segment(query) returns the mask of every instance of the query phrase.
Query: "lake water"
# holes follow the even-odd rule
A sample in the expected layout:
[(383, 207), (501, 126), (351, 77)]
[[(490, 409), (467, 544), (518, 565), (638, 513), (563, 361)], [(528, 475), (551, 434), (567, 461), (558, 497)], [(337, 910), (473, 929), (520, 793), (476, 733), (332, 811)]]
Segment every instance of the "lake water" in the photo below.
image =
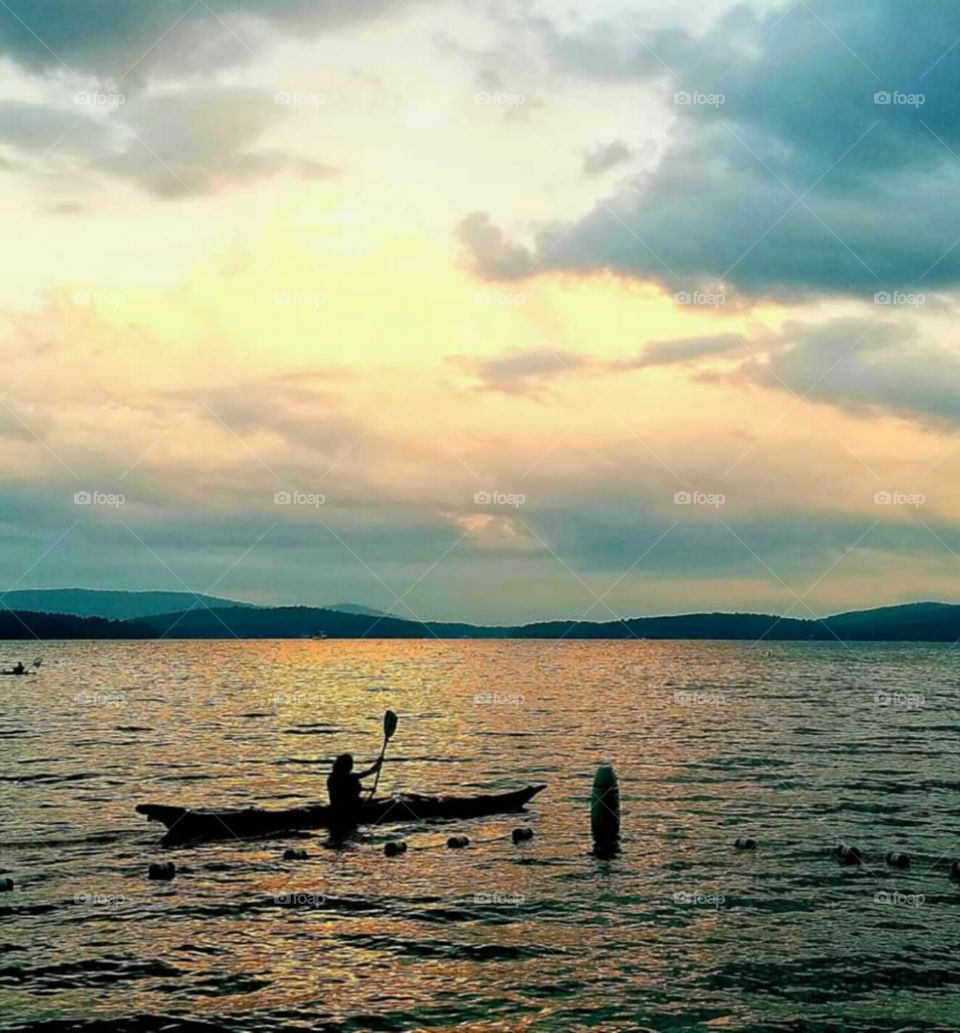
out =
[[(377, 641), (78, 643), (0, 644), (4, 659), (46, 657), (39, 677), (4, 680), (0, 717), (3, 871), (15, 879), (16, 891), (0, 895), (0, 1029), (265, 1030), (955, 1030), (960, 1028), (960, 886), (948, 878), (949, 859), (960, 855), (960, 722), (958, 658), (942, 646), (637, 642), (428, 642)], [(339, 852), (318, 835), (161, 850), (161, 829), (133, 813), (136, 802), (287, 806), (324, 797), (328, 759), (348, 748), (366, 762), (379, 752), (382, 712), (389, 706), (401, 714), (380, 789), (484, 791), (547, 781), (527, 816), (369, 829)], [(590, 854), (588, 801), (593, 769), (602, 759), (614, 762), (622, 779), (623, 853), (606, 862)], [(839, 841), (857, 844), (870, 855), (864, 867), (840, 867), (828, 852)], [(170, 859), (179, 867), (170, 884), (146, 880), (149, 862)], [(910, 871), (892, 872), (882, 858), (892, 848), (915, 855)], [(508, 833), (521, 821), (536, 829), (534, 841), (514, 847)], [(387, 860), (382, 843), (399, 835), (409, 842), (407, 855)], [(454, 830), (473, 839), (466, 851), (445, 849)], [(758, 839), (756, 853), (732, 849), (741, 834)], [(308, 860), (282, 861), (289, 845), (306, 848)]]

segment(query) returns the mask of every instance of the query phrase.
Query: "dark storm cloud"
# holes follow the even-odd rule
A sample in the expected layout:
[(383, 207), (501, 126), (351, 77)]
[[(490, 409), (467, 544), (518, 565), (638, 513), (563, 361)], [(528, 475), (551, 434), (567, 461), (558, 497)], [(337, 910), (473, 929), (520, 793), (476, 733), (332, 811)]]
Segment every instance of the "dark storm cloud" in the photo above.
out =
[(155, 65), (178, 68), (250, 61), (260, 40), (238, 28), (237, 17), (255, 18), (292, 32), (321, 31), (382, 14), (390, 5), (388, 0), (84, 0), (6, 0), (0, 7), (0, 51), (20, 64), (35, 70), (58, 70), (67, 67), (113, 79), (136, 69), (138, 75)]
[[(575, 569), (620, 573), (639, 559), (635, 574), (676, 580), (725, 579), (768, 581), (775, 592), (784, 584), (800, 595), (835, 563), (838, 575), (863, 575), (875, 572), (878, 563), (913, 564), (915, 570), (935, 569), (948, 554), (943, 543), (954, 549), (960, 542), (957, 529), (951, 522), (931, 517), (902, 519), (898, 513), (880, 507), (866, 515), (790, 510), (762, 513), (731, 510), (745, 501), (728, 487), (726, 505), (697, 516), (684, 507), (665, 507), (650, 517), (625, 503), (619, 515), (611, 505), (604, 513), (575, 508), (538, 517), (538, 533)], [(799, 616), (806, 610), (799, 604)]]
[(908, 5), (896, 0), (850, 0), (842, 5), (814, 1), (757, 13), (740, 7), (719, 21), (708, 35), (696, 39), (676, 32), (650, 36), (639, 45), (599, 32), (561, 41), (552, 53), (566, 72), (662, 88), (677, 121), (670, 146), (655, 172), (636, 176), (580, 220), (543, 227), (532, 249), (519, 248), (479, 211), (470, 216), (460, 231), (480, 272), (506, 280), (549, 268), (586, 272), (611, 269), (675, 286), (693, 281), (724, 281), (754, 295), (799, 296), (815, 293), (869, 294), (891, 287), (956, 285), (960, 277), (960, 110), (956, 104), (960, 73), (960, 5), (944, 0)]

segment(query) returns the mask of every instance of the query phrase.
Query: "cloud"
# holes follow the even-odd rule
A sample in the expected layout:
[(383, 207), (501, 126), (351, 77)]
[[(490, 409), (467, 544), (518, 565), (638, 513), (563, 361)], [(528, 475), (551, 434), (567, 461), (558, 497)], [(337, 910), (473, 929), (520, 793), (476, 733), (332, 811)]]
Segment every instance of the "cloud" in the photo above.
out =
[(584, 157), (583, 166), (584, 173), (589, 176), (599, 175), (629, 160), (632, 155), (632, 151), (623, 141), (615, 140), (608, 143), (598, 145), (587, 152)]
[(638, 369), (650, 366), (689, 363), (699, 359), (728, 354), (732, 351), (743, 346), (744, 340), (741, 335), (732, 333), (708, 336), (656, 341), (649, 343), (638, 358), (619, 362), (614, 364), (619, 369)]
[[(689, 367), (696, 379), (738, 387), (757, 385), (822, 402), (867, 419), (895, 416), (935, 430), (951, 429), (960, 423), (960, 352), (937, 341), (916, 317), (878, 319), (853, 316), (819, 321), (789, 320), (777, 331), (755, 326), (747, 336), (731, 333), (651, 341), (634, 357), (618, 359), (546, 348), (512, 350), (490, 358), (457, 357), (451, 362), (477, 380), (479, 389), (515, 395), (541, 396), (550, 382), (574, 373), (580, 376), (603, 377), (671, 365)], [(727, 360), (720, 372), (697, 368), (713, 359)]]
[(326, 164), (265, 145), (264, 138), (287, 113), (267, 92), (251, 88), (210, 87), (157, 94), (144, 94), (98, 117), (60, 107), (16, 101), (0, 102), (0, 141), (16, 149), (41, 156), (50, 168), (68, 176), (102, 174), (128, 181), (162, 198), (208, 193), (232, 182), (259, 178), (287, 171), (309, 178), (332, 175), (336, 171)]
[(450, 360), (455, 367), (465, 370), (478, 381), (480, 389), (520, 395), (540, 393), (549, 380), (584, 368), (590, 364), (590, 360), (576, 353), (543, 347), (530, 349), (514, 349), (493, 357), (481, 358), (458, 356)]
[(281, 116), (270, 95), (255, 89), (210, 88), (156, 97), (146, 97), (123, 110), (119, 118), (135, 135), (120, 153), (104, 157), (96, 163), (101, 170), (131, 179), (162, 197), (214, 191), (224, 180), (257, 178), (287, 169), (312, 176), (333, 172), (321, 164), (286, 153), (259, 147), (261, 139)]
[(746, 367), (757, 382), (820, 400), (860, 414), (900, 416), (940, 430), (960, 424), (960, 357), (955, 348), (947, 348), (922, 337), (916, 324), (906, 321), (879, 322), (847, 317), (815, 326), (796, 321), (788, 322), (773, 343), (765, 362), (750, 361)]
[(747, 346), (742, 335), (730, 333), (649, 342), (639, 355), (624, 359), (613, 359), (562, 349), (547, 348), (513, 349), (491, 357), (456, 356), (449, 360), (454, 367), (467, 373), (477, 381), (478, 389), (516, 395), (540, 396), (550, 381), (573, 374), (601, 377), (658, 366), (695, 363), (699, 360), (728, 355)]
[[(215, 390), (206, 396), (203, 409), (214, 421), (241, 436), (266, 433), (279, 439), (287, 446), (333, 459), (358, 440), (364, 433), (364, 423), (344, 411), (344, 393), (351, 387), (356, 388), (355, 378), (333, 371), (325, 373), (316, 372), (274, 377), (264, 382), (245, 383)], [(192, 398), (188, 392), (183, 397), (186, 402)]]
[(522, 246), (510, 243), (501, 229), (491, 223), (489, 213), (476, 211), (465, 218), (458, 227), (458, 236), (485, 274), (493, 278), (504, 279), (520, 278), (530, 272), (534, 263), (534, 256)]
[[(88, 152), (106, 147), (114, 135), (111, 128), (86, 116), (81, 111), (28, 102), (8, 100), (0, 102), (0, 142), (28, 153), (41, 153), (55, 147), (60, 151), (68, 153)], [(78, 128), (80, 132), (74, 134), (73, 130)]]
[(6, 0), (0, 9), (0, 51), (31, 70), (60, 72), (66, 69), (92, 73), (106, 80), (141, 75), (157, 68), (198, 69), (253, 60), (263, 35), (251, 27), (251, 22), (269, 25), (282, 32), (326, 31), (383, 14), (390, 6), (389, 0), (212, 0), (209, 4), (186, 0), (97, 0), (82, 4), (72, 0)]
[(906, 8), (896, 0), (853, 0), (839, 7), (819, 1), (758, 12), (737, 7), (700, 38), (677, 30), (651, 35), (625, 54), (629, 42), (596, 31), (564, 41), (552, 54), (567, 72), (660, 90), (675, 122), (670, 144), (654, 172), (638, 174), (582, 217), (542, 225), (533, 246), (519, 248), (502, 229), (474, 213), (474, 235), (461, 235), (479, 271), (490, 278), (512, 279), (549, 268), (584, 273), (608, 270), (678, 286), (722, 280), (754, 296), (796, 298), (814, 294), (862, 294), (924, 282), (932, 288), (960, 285), (960, 112), (953, 100), (960, 80), (960, 51), (948, 49), (960, 33), (960, 6), (940, 0)]

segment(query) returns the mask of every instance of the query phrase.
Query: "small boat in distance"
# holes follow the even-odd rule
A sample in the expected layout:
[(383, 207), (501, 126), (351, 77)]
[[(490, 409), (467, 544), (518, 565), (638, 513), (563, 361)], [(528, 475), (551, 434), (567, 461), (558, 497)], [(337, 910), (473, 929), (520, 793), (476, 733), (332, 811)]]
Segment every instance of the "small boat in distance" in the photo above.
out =
[(12, 669), (0, 669), (0, 675), (7, 676), (26, 676), (35, 674), (37, 669), (42, 665), (42, 658), (37, 658), (28, 668), (21, 662), (16, 663)]

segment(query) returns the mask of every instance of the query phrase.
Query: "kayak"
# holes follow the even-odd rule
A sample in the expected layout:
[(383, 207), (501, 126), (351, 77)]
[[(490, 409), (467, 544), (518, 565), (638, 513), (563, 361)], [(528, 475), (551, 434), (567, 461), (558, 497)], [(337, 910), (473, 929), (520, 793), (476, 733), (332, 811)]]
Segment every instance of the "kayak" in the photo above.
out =
[(5, 676), (30, 676), (35, 674), (36, 672), (32, 670), (19, 671), (11, 670), (0, 670), (0, 675)]
[[(166, 805), (139, 804), (135, 810), (152, 821), (160, 821), (168, 830), (162, 841), (166, 845), (206, 839), (254, 837), (301, 829), (328, 828), (338, 824), (331, 808), (325, 804), (280, 810), (254, 808), (225, 810), (197, 809)], [(468, 797), (447, 795), (405, 794), (362, 803), (355, 824), (374, 824), (416, 821), (426, 819), (463, 819), (517, 811), (546, 787), (543, 783), (508, 792)]]
[[(257, 808), (224, 810), (198, 809), (156, 804), (139, 804), (135, 810), (150, 820), (161, 822), (168, 830), (162, 840), (164, 846), (206, 839), (249, 838), (302, 829), (329, 828), (338, 824), (330, 806), (317, 805), (281, 810), (269, 810)], [(464, 819), (520, 810), (537, 794), (547, 787), (543, 783), (508, 792), (470, 796), (403, 794), (362, 803), (355, 824), (375, 824), (417, 821), (425, 819)]]

